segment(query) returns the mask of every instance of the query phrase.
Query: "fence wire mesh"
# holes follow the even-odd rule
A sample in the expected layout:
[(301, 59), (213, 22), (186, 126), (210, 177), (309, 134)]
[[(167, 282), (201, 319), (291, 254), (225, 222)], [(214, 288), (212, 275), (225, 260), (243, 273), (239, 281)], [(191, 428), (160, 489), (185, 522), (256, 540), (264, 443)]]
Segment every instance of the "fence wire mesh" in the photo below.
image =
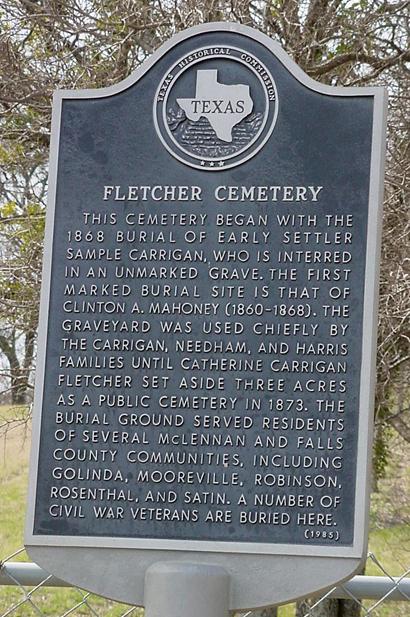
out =
[(74, 587), (48, 587), (52, 575), (46, 575), (38, 585), (31, 587), (24, 584), (9, 572), (7, 564), (18, 560), (23, 562), (26, 557), (26, 552), (22, 548), (0, 562), (0, 572), (9, 580), (4, 587), (0, 586), (0, 617), (82, 617), (88, 616), (97, 617), (143, 617), (143, 609), (123, 605), (109, 600)]
[[(0, 617), (89, 617), (143, 617), (144, 612), (142, 608), (132, 607), (108, 600), (75, 587), (50, 587), (52, 576), (45, 574), (42, 580), (35, 586), (28, 586), (16, 573), (20, 568), (12, 569), (11, 565), (28, 559), (23, 548), (10, 555), (0, 562), (0, 573), (3, 583), (0, 587)], [(393, 576), (373, 553), (369, 553), (367, 567), (384, 579), (384, 588), (376, 599), (365, 599), (360, 595), (361, 583), (354, 585), (347, 583), (329, 590), (320, 597), (306, 599), (299, 603), (280, 607), (249, 611), (245, 613), (237, 613), (235, 617), (386, 617), (405, 617), (410, 615), (410, 580), (410, 568), (401, 566), (401, 576)], [(366, 577), (361, 577), (363, 593), (366, 586)]]

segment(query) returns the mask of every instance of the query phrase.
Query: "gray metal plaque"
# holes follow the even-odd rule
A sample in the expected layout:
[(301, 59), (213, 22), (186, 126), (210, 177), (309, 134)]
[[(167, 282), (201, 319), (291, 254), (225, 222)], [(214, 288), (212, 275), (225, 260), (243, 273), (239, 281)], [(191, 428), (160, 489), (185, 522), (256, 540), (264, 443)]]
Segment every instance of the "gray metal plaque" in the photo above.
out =
[[(101, 91), (57, 91), (54, 100), (50, 180), (29, 503), (26, 542), (32, 556), (56, 575), (101, 593), (102, 561), (111, 570), (103, 584), (107, 595), (140, 604), (143, 572), (155, 559), (194, 560), (224, 565), (233, 576), (232, 608), (262, 605), (295, 597), (345, 578), (360, 565), (366, 546), (370, 436), (372, 410), (385, 94), (378, 88), (329, 88), (310, 80), (267, 36), (233, 24), (211, 24), (178, 34), (127, 80)], [(305, 568), (304, 582), (287, 587), (289, 572)], [(270, 571), (275, 573), (276, 593), (268, 592)]]

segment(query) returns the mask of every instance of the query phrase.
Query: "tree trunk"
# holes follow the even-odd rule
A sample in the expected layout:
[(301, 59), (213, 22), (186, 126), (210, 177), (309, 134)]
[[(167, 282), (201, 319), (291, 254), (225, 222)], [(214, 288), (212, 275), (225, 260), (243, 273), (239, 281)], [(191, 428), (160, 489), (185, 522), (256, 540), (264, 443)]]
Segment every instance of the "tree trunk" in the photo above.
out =
[(303, 599), (297, 603), (295, 617), (339, 617), (339, 601), (336, 599), (326, 599), (320, 602), (316, 608), (310, 608), (318, 601), (317, 597), (313, 599)]
[(318, 605), (314, 608), (310, 608), (319, 600), (316, 598), (314, 599), (305, 599), (297, 603), (295, 617), (360, 617), (361, 613), (360, 604), (354, 600), (338, 599), (327, 599), (320, 601)]
[(278, 613), (278, 609), (275, 607), (268, 607), (270, 608), (263, 609), (260, 611), (253, 611), (252, 616), (253, 617), (277, 617)]
[[(278, 613), (278, 611), (277, 607), (269, 607), (264, 609), (258, 610), (252, 610), (251, 615), (251, 617), (277, 617)], [(237, 613), (236, 612), (235, 617), (243, 617), (243, 613)]]
[(27, 400), (27, 392), (29, 384), (29, 378), (33, 360), (35, 335), (34, 331), (28, 331), (25, 336), (25, 341), (24, 358), (21, 364), (19, 360), (16, 349), (16, 340), (14, 332), (9, 338), (0, 334), (0, 349), (6, 357), (9, 365), (9, 371), (11, 404), (16, 406), (26, 404)]
[(338, 617), (359, 617), (362, 615), (361, 608), (359, 603), (353, 600), (343, 599), (345, 600), (339, 600), (339, 612)]

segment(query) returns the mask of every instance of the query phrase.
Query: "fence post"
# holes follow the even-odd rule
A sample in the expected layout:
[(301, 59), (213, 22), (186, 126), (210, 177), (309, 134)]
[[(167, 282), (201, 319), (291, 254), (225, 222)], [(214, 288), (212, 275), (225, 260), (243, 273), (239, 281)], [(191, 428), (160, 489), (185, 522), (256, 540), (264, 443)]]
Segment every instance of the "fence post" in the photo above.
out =
[(152, 565), (146, 570), (144, 593), (145, 617), (229, 617), (229, 597), (230, 577), (227, 571), (219, 566), (207, 564), (169, 562), (160, 562)]

